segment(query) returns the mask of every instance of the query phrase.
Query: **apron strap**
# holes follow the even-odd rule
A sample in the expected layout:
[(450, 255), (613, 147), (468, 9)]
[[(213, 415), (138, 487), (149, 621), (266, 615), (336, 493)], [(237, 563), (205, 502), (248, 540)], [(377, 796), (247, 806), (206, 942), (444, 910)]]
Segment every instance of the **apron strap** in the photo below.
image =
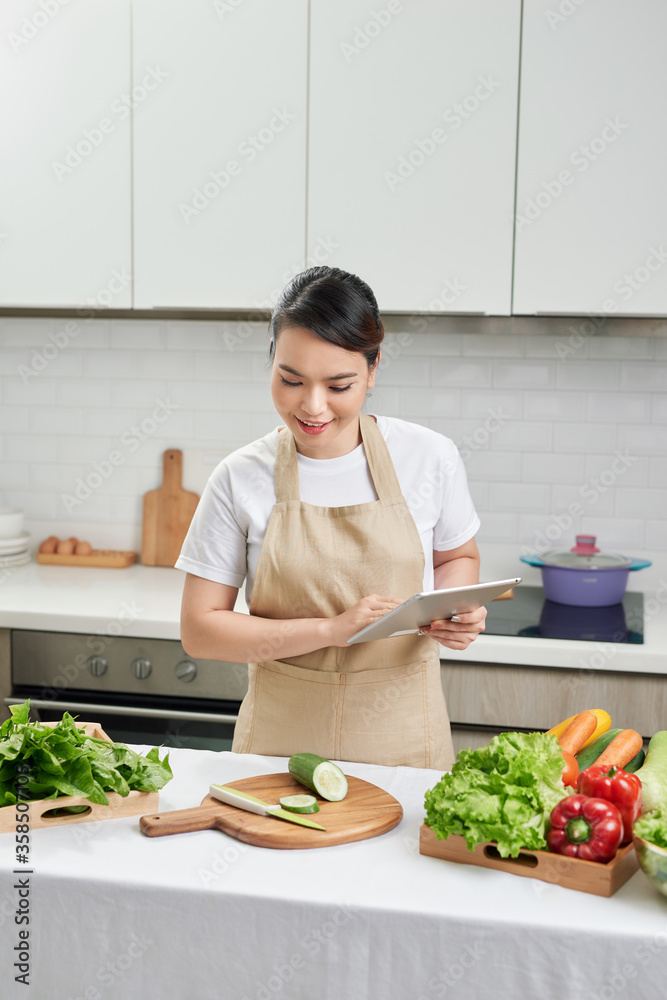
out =
[(361, 411), (360, 415), (360, 428), (370, 474), (379, 500), (388, 502), (402, 497), (401, 487), (385, 440), (375, 420), (370, 416)]
[(294, 436), (288, 428), (284, 426), (278, 433), (277, 447), (275, 465), (276, 503), (294, 500), (299, 502), (300, 498), (297, 455)]
[[(379, 500), (388, 502), (402, 496), (400, 485), (385, 441), (374, 419), (361, 411), (359, 415), (361, 433), (370, 474)], [(275, 468), (276, 502), (299, 501), (300, 497), (297, 454), (294, 436), (285, 426), (278, 434)]]

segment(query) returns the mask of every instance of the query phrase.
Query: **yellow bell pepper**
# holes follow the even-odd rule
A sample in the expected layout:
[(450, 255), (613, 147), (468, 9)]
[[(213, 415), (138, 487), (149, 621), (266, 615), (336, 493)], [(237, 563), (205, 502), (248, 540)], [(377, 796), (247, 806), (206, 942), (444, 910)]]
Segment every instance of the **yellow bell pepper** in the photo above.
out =
[[(596, 717), (598, 721), (596, 729), (584, 745), (586, 748), (611, 728), (611, 717), (606, 711), (598, 709), (590, 709)], [(576, 716), (577, 715), (573, 715), (548, 731), (549, 734), (556, 736), (557, 740), (562, 735)]]

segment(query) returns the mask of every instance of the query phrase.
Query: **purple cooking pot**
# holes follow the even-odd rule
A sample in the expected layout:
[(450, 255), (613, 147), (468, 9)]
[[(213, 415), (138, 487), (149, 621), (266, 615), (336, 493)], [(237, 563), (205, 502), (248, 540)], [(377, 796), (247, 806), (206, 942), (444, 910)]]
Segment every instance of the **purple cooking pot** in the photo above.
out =
[(601, 553), (595, 546), (596, 536), (576, 535), (577, 545), (568, 552), (549, 552), (542, 556), (520, 556), (521, 561), (541, 568), (545, 598), (556, 603), (575, 606), (600, 607), (610, 606), (621, 602), (625, 592), (629, 572), (651, 566), (651, 561), (631, 559), (620, 555)]

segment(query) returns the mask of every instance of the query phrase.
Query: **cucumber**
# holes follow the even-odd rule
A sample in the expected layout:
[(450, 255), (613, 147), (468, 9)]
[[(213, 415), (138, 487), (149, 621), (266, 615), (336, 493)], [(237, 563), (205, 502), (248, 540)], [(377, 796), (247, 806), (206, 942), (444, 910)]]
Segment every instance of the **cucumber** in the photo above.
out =
[(636, 773), (643, 764), (646, 756), (642, 747), (633, 759), (624, 766), (623, 770), (627, 773)]
[(300, 753), (292, 756), (288, 762), (288, 769), (290, 773), (298, 782), (328, 801), (339, 801), (346, 797), (348, 789), (347, 779), (340, 768), (326, 759), (311, 753)]
[(602, 753), (613, 740), (623, 730), (619, 729), (610, 729), (589, 746), (582, 749), (576, 757), (580, 773), (587, 768), (593, 765)]
[(319, 811), (319, 806), (315, 798), (310, 795), (292, 795), (280, 797), (280, 805), (286, 810), (298, 813), (309, 814)]

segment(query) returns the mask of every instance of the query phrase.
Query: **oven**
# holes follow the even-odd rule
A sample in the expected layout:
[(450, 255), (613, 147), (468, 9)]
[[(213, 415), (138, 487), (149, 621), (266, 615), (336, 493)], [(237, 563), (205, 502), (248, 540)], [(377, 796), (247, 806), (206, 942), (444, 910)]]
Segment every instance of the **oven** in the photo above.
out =
[(188, 657), (178, 640), (145, 639), (119, 636), (22, 630), (10, 630), (11, 694), (4, 698), (5, 705), (21, 703), (29, 698), (34, 716), (42, 721), (58, 721), (66, 710), (83, 721), (98, 722), (111, 739), (117, 742), (221, 751), (230, 749), (239, 708), (248, 686), (248, 665)]

